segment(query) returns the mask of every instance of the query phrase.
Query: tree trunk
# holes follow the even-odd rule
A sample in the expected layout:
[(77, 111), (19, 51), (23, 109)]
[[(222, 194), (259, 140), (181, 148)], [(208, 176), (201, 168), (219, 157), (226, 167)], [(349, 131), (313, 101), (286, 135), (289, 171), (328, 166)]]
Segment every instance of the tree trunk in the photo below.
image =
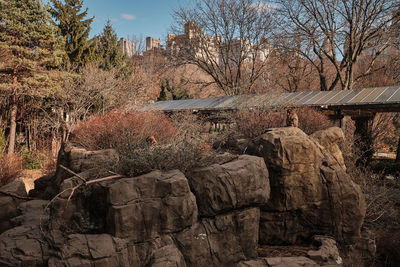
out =
[(14, 153), (16, 136), (16, 126), (17, 108), (17, 104), (14, 102), (11, 106), (10, 125), (10, 133), (9, 142), (8, 153), (9, 155)]

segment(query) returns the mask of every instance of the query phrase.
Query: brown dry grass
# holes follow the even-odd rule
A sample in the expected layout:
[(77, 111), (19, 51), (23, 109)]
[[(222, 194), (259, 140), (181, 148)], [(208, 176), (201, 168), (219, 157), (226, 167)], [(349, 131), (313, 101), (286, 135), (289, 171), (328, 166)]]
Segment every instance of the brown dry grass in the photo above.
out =
[(17, 155), (13, 154), (11, 155), (4, 155), (0, 156), (0, 187), (5, 185), (15, 180), (20, 174), (22, 170), (23, 166), (23, 162), (22, 158)]

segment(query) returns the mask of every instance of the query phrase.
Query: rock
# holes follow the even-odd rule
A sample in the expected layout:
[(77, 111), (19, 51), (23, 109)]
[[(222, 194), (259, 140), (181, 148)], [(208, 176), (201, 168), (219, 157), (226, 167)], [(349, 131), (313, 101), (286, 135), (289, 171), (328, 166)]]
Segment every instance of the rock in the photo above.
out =
[[(0, 233), (4, 232), (5, 230), (10, 229), (13, 225), (10, 220), (14, 217), (18, 215), (18, 205), (26, 200), (20, 198), (9, 196), (10, 195), (0, 193)], [(18, 178), (12, 182), (0, 188), (0, 191), (23, 197), (27, 197), (27, 191), (26, 193), (25, 185), (22, 179)]]
[[(267, 204), (261, 207), (260, 230), (260, 243), (265, 244), (303, 244), (315, 234), (324, 234), (334, 236), (336, 240), (349, 242), (360, 235), (360, 230), (365, 213), (365, 203), (363, 195), (359, 187), (353, 183), (338, 159), (342, 155), (336, 155), (336, 160), (328, 150), (297, 128), (287, 127), (288, 128), (271, 129), (253, 141), (257, 145), (256, 154), (263, 157), (268, 167), (271, 190), (271, 196)], [(325, 145), (334, 140), (341, 140), (341, 131), (335, 129), (322, 132), (316, 135)]]
[(292, 172), (316, 165), (317, 164), (322, 161), (323, 156), (318, 148), (317, 144), (312, 140), (302, 131), (298, 128), (294, 127), (287, 127), (283, 128), (276, 128), (270, 129), (264, 134), (254, 140), (258, 145), (259, 154), (263, 157), (269, 170), (272, 168), (281, 171)]
[(48, 219), (48, 215), (46, 214), (45, 209), (48, 203), (48, 201), (44, 200), (32, 200), (30, 201), (22, 202), (18, 207), (19, 214), (22, 214), (12, 219), (13, 225), (39, 225), (42, 220), (42, 223), (46, 223)]
[(282, 257), (266, 258), (268, 265), (266, 266), (273, 267), (319, 267), (320, 265), (308, 258), (300, 256), (301, 257)]
[(188, 266), (214, 266), (214, 265), (210, 250), (210, 245), (208, 240), (208, 236), (204, 226), (201, 222), (196, 224), (189, 228), (175, 234), (174, 235), (178, 246), (180, 250), (183, 255)]
[(64, 143), (61, 148), (58, 156), (56, 173), (53, 175), (43, 177), (36, 182), (35, 183), (35, 187), (30, 193), (31, 196), (39, 197), (45, 199), (50, 199), (60, 192), (60, 186), (65, 179), (73, 177), (73, 175), (59, 166), (62, 165), (79, 174), (85, 176), (84, 178), (92, 179), (96, 178), (107, 172), (107, 166), (111, 167), (119, 161), (119, 156), (116, 150), (112, 149), (108, 149), (93, 151), (89, 151), (83, 148), (79, 148), (70, 143)]
[(197, 207), (194, 195), (191, 192), (186, 177), (179, 171), (175, 170), (167, 172), (155, 171), (148, 174), (133, 178), (121, 179), (112, 183), (106, 187), (107, 198), (109, 202), (107, 228), (110, 233), (117, 237), (126, 238), (135, 242), (142, 242), (159, 236), (162, 234), (180, 231), (193, 225), (197, 219)]
[(215, 216), (215, 218), (204, 218), (201, 222), (182, 232), (175, 235), (176, 241), (183, 255), (188, 266), (231, 266), (241, 261), (251, 259), (257, 257), (258, 238), (259, 208), (251, 208), (240, 211), (236, 211), (229, 213)]
[(44, 259), (48, 258), (48, 254), (49, 248), (47, 243), (43, 241), (43, 237), (38, 226), (23, 225), (7, 230), (0, 235), (0, 264), (3, 266), (44, 266)]
[(93, 151), (89, 151), (83, 148), (76, 147), (71, 144), (66, 144), (62, 152), (60, 152), (62, 156), (59, 156), (59, 164), (63, 164), (63, 161), (66, 161), (64, 165), (77, 173), (79, 173), (89, 169), (103, 167), (104, 164), (113, 164), (118, 162), (119, 158), (118, 153), (113, 149), (108, 149)]
[(246, 261), (242, 261), (238, 263), (237, 267), (269, 267), (269, 266), (266, 259), (265, 258), (262, 258), (253, 260)]
[(312, 134), (311, 137), (315, 139), (319, 144), (325, 148), (340, 166), (342, 168), (346, 171), (346, 168), (343, 157), (342, 153), (338, 145), (339, 144), (344, 142), (344, 134), (342, 130), (338, 127), (332, 127), (325, 130), (318, 131)]
[(311, 259), (321, 264), (329, 264), (333, 266), (342, 266), (343, 261), (341, 257), (340, 256), (339, 251), (336, 245), (336, 241), (334, 239), (324, 236), (314, 236), (314, 242), (318, 244), (319, 245), (318, 250), (311, 250), (307, 252), (307, 256)]
[(178, 250), (174, 244), (170, 244), (170, 245), (165, 246), (158, 249), (153, 252), (153, 258), (150, 265), (148, 266), (155, 267), (186, 267), (186, 264), (182, 255), (180, 251)]
[(196, 169), (189, 175), (189, 183), (196, 197), (200, 215), (205, 216), (214, 216), (217, 214), (234, 209), (268, 203), (270, 190), (269, 186), (268, 171), (262, 158), (246, 155), (241, 155), (238, 159), (221, 165), (217, 164), (202, 168)]
[(93, 235), (71, 234), (67, 239), (62, 247), (59, 247), (60, 252), (56, 255), (52, 256), (48, 261), (48, 267), (65, 266), (64, 263), (68, 266), (105, 266), (109, 267), (116, 266), (130, 266), (127, 243), (119, 239), (106, 234)]
[(54, 176), (53, 174), (49, 174), (39, 178), (34, 181), (34, 188), (29, 191), (29, 196), (32, 197), (43, 199), (50, 199), (57, 194), (57, 190), (56, 188), (52, 186)]

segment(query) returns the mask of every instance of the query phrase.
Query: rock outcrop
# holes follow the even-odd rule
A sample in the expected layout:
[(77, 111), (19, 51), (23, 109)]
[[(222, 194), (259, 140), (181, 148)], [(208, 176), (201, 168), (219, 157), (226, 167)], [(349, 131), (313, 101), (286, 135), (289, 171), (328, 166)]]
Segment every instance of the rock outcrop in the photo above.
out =
[(106, 194), (106, 199), (108, 200), (107, 215), (107, 231), (114, 236), (127, 239), (134, 242), (143, 242), (168, 233), (178, 232), (192, 226), (197, 220), (198, 212), (195, 197), (191, 192), (186, 177), (179, 171), (176, 170), (167, 172), (156, 171), (138, 177), (132, 178), (121, 179), (105, 186)]
[[(341, 140), (343, 135), (338, 127), (316, 133), (313, 139), (297, 128), (288, 127), (269, 130), (254, 141), (256, 146), (255, 154), (263, 157), (268, 167), (270, 175), (271, 196), (269, 202), (261, 208), (260, 237), (260, 243), (267, 244), (299, 244), (304, 243), (312, 236), (316, 234), (326, 234), (334, 236), (339, 241), (349, 241), (360, 236), (360, 230), (365, 214), (366, 207), (363, 195), (358, 185), (353, 182), (346, 172), (343, 163), (343, 158), (335, 142)], [(321, 141), (323, 146), (316, 142)]]
[(25, 200), (18, 197), (19, 196), (23, 197), (27, 197), (27, 193), (26, 191), (24, 182), (20, 179), (16, 179), (16, 180), (0, 188), (0, 233), (4, 232), (4, 231), (13, 227), (11, 220), (14, 217), (18, 215), (18, 205)]
[[(13, 266), (177, 266), (342, 266), (341, 260), (334, 239), (318, 236), (314, 238), (315, 248), (303, 256), (258, 258), (258, 245), (304, 244), (311, 241), (314, 234), (328, 235), (341, 242), (349, 242), (358, 238), (365, 210), (364, 200), (358, 186), (354, 184), (346, 173), (342, 155), (337, 144), (344, 137), (338, 127), (316, 133), (311, 138), (297, 128), (290, 127), (270, 130), (254, 140), (240, 140), (241, 150), (255, 155), (237, 155), (223, 154), (215, 159), (216, 164), (192, 170), (185, 174), (177, 170), (165, 171), (154, 171), (137, 177), (105, 179), (91, 183), (82, 182), (108, 175), (105, 163), (119, 161), (115, 150), (89, 151), (68, 144), (63, 146), (58, 162), (73, 172), (58, 167), (56, 174), (37, 181), (30, 195), (47, 199), (59, 195), (49, 204), (48, 200), (20, 200), (7, 196), (0, 195), (0, 204), (8, 208), (0, 212), (4, 232), (0, 234), (0, 265)], [(17, 192), (21, 186), (15, 184), (3, 189)]]
[(267, 203), (269, 198), (270, 192), (267, 168), (262, 158), (246, 155), (242, 155), (236, 160), (221, 165), (217, 164), (195, 170), (190, 173), (189, 178), (189, 182), (193, 191), (196, 196), (200, 215), (205, 216), (214, 216), (225, 211)]

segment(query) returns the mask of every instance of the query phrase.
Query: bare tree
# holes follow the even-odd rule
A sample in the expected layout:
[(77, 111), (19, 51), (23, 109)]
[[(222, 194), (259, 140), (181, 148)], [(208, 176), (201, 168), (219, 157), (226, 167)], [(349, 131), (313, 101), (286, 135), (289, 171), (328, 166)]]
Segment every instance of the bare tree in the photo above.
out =
[[(283, 44), (300, 43), (301, 45), (286, 47), (307, 58), (319, 73), (320, 87), (322, 91), (331, 90), (338, 86), (342, 89), (351, 89), (354, 81), (372, 72), (375, 61), (391, 43), (395, 35), (391, 32), (396, 30), (399, 20), (398, 8), (400, 4), (395, 0), (273, 0), (280, 20), (280, 32), (279, 37), (286, 40)], [(354, 65), (362, 56), (367, 54), (372, 57), (365, 72), (354, 78)], [(334, 66), (335, 74), (330, 81), (326, 74), (326, 70), (329, 65)], [(289, 41), (296, 40), (296, 42)]]
[(251, 0), (194, 0), (193, 5), (182, 7), (173, 13), (175, 23), (173, 27), (174, 35), (169, 35), (167, 43), (167, 49), (177, 64), (191, 64), (196, 66), (212, 77), (211, 83), (215, 84), (228, 95), (232, 95), (253, 92), (255, 82), (265, 71), (270, 50), (270, 45), (268, 39), (272, 33), (273, 23), (272, 10), (268, 5), (261, 2), (255, 3)]
[(285, 51), (283, 50), (273, 56), (273, 62), (274, 68), (272, 71), (270, 81), (270, 86), (275, 89), (282, 91), (291, 92), (296, 92), (304, 90), (308, 91), (312, 91), (319, 90), (319, 84), (315, 81), (317, 77), (318, 79), (317, 73), (309, 61), (297, 53), (295, 53), (292, 51)]

